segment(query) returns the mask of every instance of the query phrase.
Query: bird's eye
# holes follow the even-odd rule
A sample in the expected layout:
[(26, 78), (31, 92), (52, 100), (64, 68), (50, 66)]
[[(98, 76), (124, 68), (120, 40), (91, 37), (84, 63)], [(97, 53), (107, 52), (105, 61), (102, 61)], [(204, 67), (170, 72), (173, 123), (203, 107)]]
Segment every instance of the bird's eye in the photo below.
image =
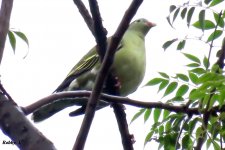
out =
[(140, 22), (142, 20), (138, 20), (135, 22)]

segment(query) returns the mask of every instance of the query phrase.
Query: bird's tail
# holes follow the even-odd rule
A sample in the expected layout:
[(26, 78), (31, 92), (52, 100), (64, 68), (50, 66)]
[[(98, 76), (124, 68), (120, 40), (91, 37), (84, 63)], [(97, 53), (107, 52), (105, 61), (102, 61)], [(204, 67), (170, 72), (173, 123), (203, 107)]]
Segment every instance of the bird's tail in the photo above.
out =
[[(78, 97), (80, 98), (69, 98), (61, 99), (52, 103), (48, 104), (44, 106), (43, 106), (37, 110), (32, 114), (32, 120), (35, 122), (39, 122), (44, 120), (52, 116), (62, 110), (68, 107), (74, 106), (74, 105), (78, 106), (82, 106), (68, 115), (72, 116), (76, 116), (81, 115), (85, 113), (85, 109), (87, 104), (88, 98), (82, 98)], [(104, 101), (99, 101), (97, 108), (96, 108), (97, 110), (107, 106), (110, 104)]]

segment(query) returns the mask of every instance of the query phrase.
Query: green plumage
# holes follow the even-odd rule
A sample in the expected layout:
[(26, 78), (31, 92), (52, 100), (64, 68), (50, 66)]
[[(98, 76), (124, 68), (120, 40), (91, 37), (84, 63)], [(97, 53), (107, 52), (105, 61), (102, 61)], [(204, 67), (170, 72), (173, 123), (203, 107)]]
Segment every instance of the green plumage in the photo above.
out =
[[(145, 37), (151, 27), (156, 25), (150, 22), (145, 19), (138, 19), (131, 24), (125, 33), (118, 47), (115, 55), (113, 64), (110, 70), (110, 74), (117, 78), (119, 86), (118, 90), (121, 96), (126, 96), (134, 92), (138, 87), (144, 78), (146, 62), (145, 53)], [(55, 91), (56, 92), (66, 91), (85, 90), (92, 90), (95, 80), (95, 78), (99, 70), (100, 66), (100, 62), (99, 57), (96, 51), (96, 47), (93, 47), (72, 69), (63, 82), (59, 86)], [(35, 122), (41, 121), (51, 116), (61, 110), (69, 106), (78, 105), (83, 107), (70, 114), (74, 116), (78, 115), (83, 114), (86, 106), (86, 101), (80, 98), (76, 98), (69, 100), (60, 100), (42, 107), (34, 112), (32, 117)], [(108, 103), (101, 101), (97, 109), (99, 109), (108, 105)], [(107, 93), (107, 87), (103, 87), (103, 92)], [(109, 37), (108, 41), (111, 39)]]

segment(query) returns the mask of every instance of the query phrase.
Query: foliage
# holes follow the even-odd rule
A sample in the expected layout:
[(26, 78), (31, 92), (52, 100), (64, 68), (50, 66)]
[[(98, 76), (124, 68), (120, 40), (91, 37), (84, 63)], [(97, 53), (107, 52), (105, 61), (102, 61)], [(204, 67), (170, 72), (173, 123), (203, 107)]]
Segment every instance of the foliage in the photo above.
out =
[[(183, 53), (183, 55), (191, 62), (187, 65), (187, 69), (186, 73), (176, 73), (175, 76), (171, 76), (163, 72), (159, 72), (159, 77), (153, 78), (145, 86), (158, 86), (158, 92), (163, 92), (163, 99), (168, 96), (172, 96), (172, 98), (167, 99), (165, 103), (169, 105), (174, 105), (183, 106), (188, 109), (196, 109), (200, 114), (191, 114), (187, 112), (181, 113), (177, 113), (163, 109), (156, 108), (150, 109), (142, 109), (133, 117), (132, 122), (142, 115), (144, 115), (145, 122), (153, 115), (154, 122), (150, 129), (149, 133), (146, 136), (144, 144), (151, 142), (153, 140), (159, 143), (159, 149), (162, 148), (166, 150), (183, 149), (188, 149), (201, 148), (204, 142), (207, 149), (211, 148), (218, 149), (225, 149), (225, 113), (222, 111), (225, 107), (225, 77), (223, 69), (217, 62), (213, 62), (210, 58), (215, 41), (222, 43), (220, 37), (224, 36), (225, 9), (217, 13), (214, 9), (215, 7), (224, 5), (224, 0), (204, 0), (194, 4), (189, 1), (181, 5), (171, 5), (169, 9), (169, 15), (167, 18), (168, 22), (173, 29), (174, 27), (174, 23), (180, 15), (181, 20), (186, 21), (187, 27), (193, 30), (199, 30), (203, 33), (196, 39), (200, 42), (205, 42), (209, 47), (209, 55), (204, 57), (202, 60), (193, 54)], [(185, 48), (186, 41), (190, 39), (187, 34), (183, 39), (174, 38), (167, 41), (162, 46), (165, 51), (168, 48), (173, 44), (177, 43), (176, 50), (181, 50)], [(198, 16), (198, 20), (192, 23), (193, 16)], [(213, 15), (213, 17), (211, 18), (205, 13)], [(219, 58), (222, 52), (218, 52), (218, 56)]]
[(8, 36), (10, 44), (12, 47), (14, 53), (15, 53), (16, 47), (16, 39), (15, 34), (17, 36), (24, 41), (27, 45), (29, 48), (29, 43), (28, 39), (25, 34), (19, 31), (9, 30), (8, 32)]

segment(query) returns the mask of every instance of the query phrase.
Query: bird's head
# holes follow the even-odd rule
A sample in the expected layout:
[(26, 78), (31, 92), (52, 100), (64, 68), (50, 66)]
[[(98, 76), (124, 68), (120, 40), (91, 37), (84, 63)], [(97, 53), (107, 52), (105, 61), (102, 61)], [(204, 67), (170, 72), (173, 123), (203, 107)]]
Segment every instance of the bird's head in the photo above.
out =
[(156, 26), (156, 24), (148, 21), (147, 19), (141, 18), (142, 19), (138, 19), (132, 22), (129, 27), (128, 30), (133, 30), (137, 32), (139, 32), (143, 34), (145, 36), (152, 27)]

